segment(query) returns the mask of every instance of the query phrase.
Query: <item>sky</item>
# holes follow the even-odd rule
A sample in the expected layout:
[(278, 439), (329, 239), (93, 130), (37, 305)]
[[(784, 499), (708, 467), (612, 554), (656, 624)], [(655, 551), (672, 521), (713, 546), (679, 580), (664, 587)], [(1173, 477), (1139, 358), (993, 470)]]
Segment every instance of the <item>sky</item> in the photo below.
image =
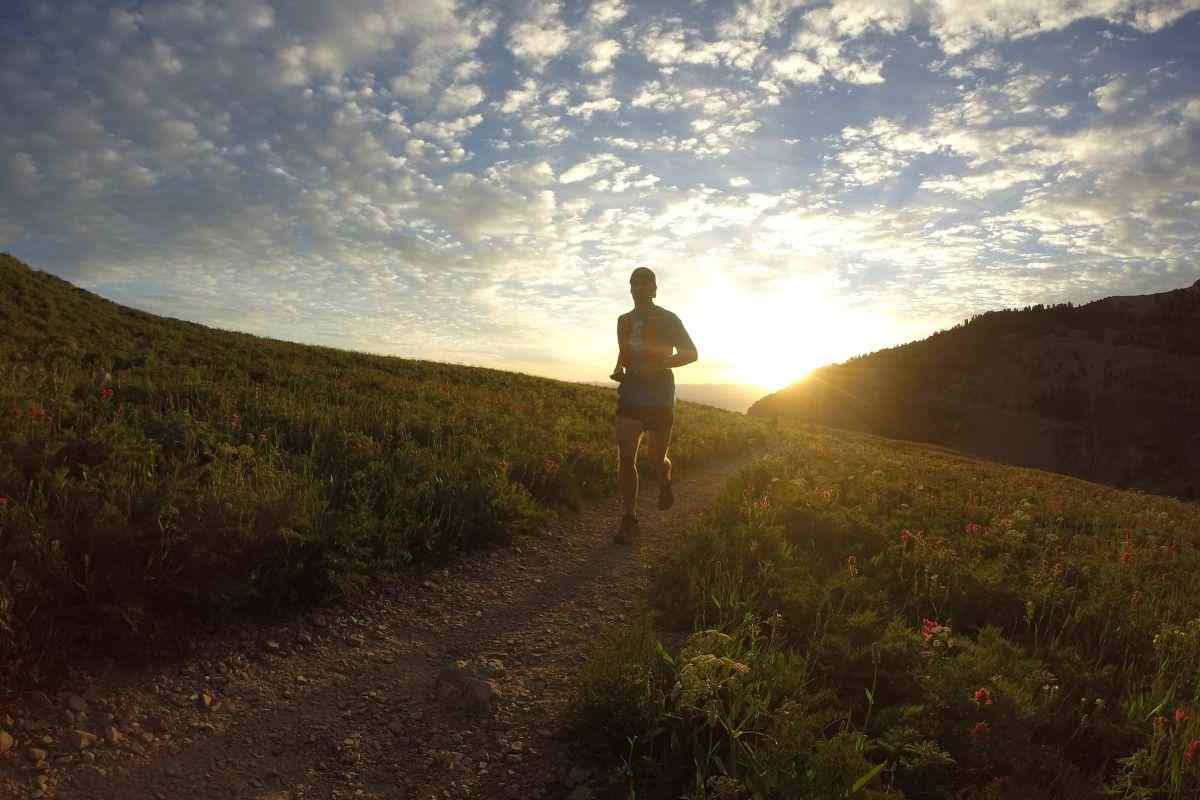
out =
[(676, 373), (680, 383), (748, 382), (774, 390), (817, 366), (926, 336), (988, 309), (1163, 291), (1192, 284), (1200, 267), (1200, 0), (872, 0), (715, 2), (359, 0), (262, 0), (40, 3), (6, 0), (0, 13), (0, 249), (118, 303), (220, 328), (333, 347), (514, 370), (569, 380), (604, 380), (616, 358), (615, 317), (630, 308), (628, 273), (645, 265), (658, 273), (658, 304), (679, 314), (701, 358)]

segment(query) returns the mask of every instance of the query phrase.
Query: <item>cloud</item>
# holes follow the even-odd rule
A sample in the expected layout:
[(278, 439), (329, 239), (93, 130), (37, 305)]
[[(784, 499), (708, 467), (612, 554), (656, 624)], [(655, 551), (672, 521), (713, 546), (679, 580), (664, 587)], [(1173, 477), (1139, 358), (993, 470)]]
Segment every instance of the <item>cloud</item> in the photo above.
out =
[(679, 19), (663, 21), (653, 21), (646, 26), (639, 36), (637, 42), (639, 50), (650, 62), (667, 67), (678, 65), (722, 65), (741, 70), (747, 70), (752, 67), (762, 48), (756, 41), (741, 39), (721, 39), (710, 41), (704, 40), (698, 30), (684, 26)]
[(1106, 113), (1114, 113), (1136, 103), (1147, 91), (1147, 86), (1137, 84), (1127, 77), (1120, 76), (1093, 90), (1092, 94), (1095, 98), (1097, 106)]
[(559, 181), (564, 184), (574, 183), (588, 179), (602, 172), (606, 172), (624, 166), (624, 162), (613, 154), (603, 153), (594, 157), (576, 164), (564, 171), (559, 177)]
[(549, 62), (561, 55), (571, 43), (571, 34), (561, 20), (558, 3), (544, 0), (536, 4), (530, 16), (512, 27), (508, 35), (509, 48), (515, 57), (524, 62), (536, 71), (542, 71)]
[(606, 39), (591, 44), (589, 57), (582, 67), (587, 71), (593, 73), (601, 73), (610, 69), (617, 56), (621, 53), (622, 49), (621, 43), (613, 39)]
[(502, 113), (511, 114), (518, 112), (536, 100), (538, 92), (537, 83), (532, 79), (526, 79), (520, 88), (515, 88), (506, 93), (504, 100), (499, 109)]
[(591, 119), (592, 115), (597, 112), (603, 112), (612, 113), (617, 111), (621, 106), (621, 102), (615, 98), (610, 97), (600, 100), (588, 101), (568, 108), (566, 112), (572, 116), (580, 117), (586, 120)]
[(824, 68), (802, 52), (792, 51), (771, 61), (771, 71), (781, 79), (797, 83), (815, 83), (826, 73)]
[(968, 51), (982, 43), (1031, 37), (1041, 33), (1061, 29), (1081, 19), (1097, 18), (1116, 23), (1126, 24), (1144, 32), (1160, 30), (1200, 7), (1194, 0), (1149, 0), (1095, 0), (1085, 3), (1022, 3), (982, 5), (964, 0), (941, 0), (928, 5), (931, 33), (937, 38), (946, 52), (952, 54)]
[(588, 13), (590, 21), (598, 26), (603, 27), (613, 24), (623, 19), (629, 11), (622, 0), (595, 0), (591, 5)]
[(473, 108), (483, 102), (485, 95), (480, 86), (473, 84), (453, 84), (444, 91), (437, 105), (437, 110), (442, 113), (451, 114), (460, 114)]

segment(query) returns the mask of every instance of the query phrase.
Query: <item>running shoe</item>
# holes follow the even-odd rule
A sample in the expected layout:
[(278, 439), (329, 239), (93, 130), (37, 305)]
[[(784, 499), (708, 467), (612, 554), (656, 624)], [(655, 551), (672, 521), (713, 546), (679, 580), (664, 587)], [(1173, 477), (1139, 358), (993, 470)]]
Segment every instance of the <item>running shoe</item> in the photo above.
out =
[(629, 544), (640, 532), (638, 518), (632, 514), (625, 514), (621, 521), (617, 532), (614, 537), (614, 543), (619, 544)]
[(660, 481), (658, 504), (659, 510), (668, 510), (673, 506), (674, 500), (672, 489), (672, 484), (671, 479), (667, 478)]

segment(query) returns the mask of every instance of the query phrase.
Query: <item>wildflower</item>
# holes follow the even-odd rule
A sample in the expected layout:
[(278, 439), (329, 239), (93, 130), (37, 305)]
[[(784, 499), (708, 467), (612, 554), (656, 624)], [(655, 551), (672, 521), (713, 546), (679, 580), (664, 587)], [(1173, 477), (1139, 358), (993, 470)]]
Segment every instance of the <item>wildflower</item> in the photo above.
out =
[(849, 555), (847, 560), (848, 572), (851, 578), (859, 574), (856, 558), (853, 554)]
[(259, 441), (263, 443), (265, 443), (266, 442), (268, 437), (266, 432), (263, 432), (259, 434)]
[(502, 473), (507, 473), (511, 465), (510, 461), (502, 458), (498, 460), (498, 467)]
[(1119, 560), (1122, 564), (1127, 565), (1131, 563), (1133, 558), (1133, 554), (1132, 545), (1127, 541), (1123, 547)]
[(981, 532), (982, 528), (978, 523), (970, 522), (965, 525), (965, 532), (970, 535), (975, 535)]
[(901, 531), (900, 535), (900, 539), (903, 544), (907, 544), (913, 537), (909, 530), (906, 529)]
[(949, 634), (951, 630), (950, 627), (942, 625), (938, 621), (927, 619), (923, 619), (921, 634), (922, 638), (927, 642), (942, 634)]
[(108, 400), (112, 398), (114, 393), (113, 389), (110, 387), (103, 387), (100, 392), (100, 397), (104, 400)]
[(1176, 708), (1174, 714), (1174, 719), (1176, 723), (1181, 723), (1187, 720), (1190, 716), (1187, 710), (1183, 708)]
[(1168, 721), (1166, 717), (1162, 715), (1159, 715), (1154, 718), (1154, 728), (1156, 736), (1161, 736), (1164, 732)]
[(0, 508), (5, 508), (9, 503), (11, 499), (6, 496), (0, 496)]
[(970, 731), (970, 737), (974, 740), (978, 740), (986, 737), (990, 732), (990, 726), (987, 722), (979, 721), (974, 725)]
[(993, 703), (993, 700), (989, 690), (985, 687), (980, 687), (974, 694), (974, 699), (977, 704), (984, 705), (989, 705)]
[(1200, 739), (1194, 739), (1189, 743), (1184, 752), (1183, 758), (1186, 763), (1193, 763), (1197, 751), (1200, 751)]

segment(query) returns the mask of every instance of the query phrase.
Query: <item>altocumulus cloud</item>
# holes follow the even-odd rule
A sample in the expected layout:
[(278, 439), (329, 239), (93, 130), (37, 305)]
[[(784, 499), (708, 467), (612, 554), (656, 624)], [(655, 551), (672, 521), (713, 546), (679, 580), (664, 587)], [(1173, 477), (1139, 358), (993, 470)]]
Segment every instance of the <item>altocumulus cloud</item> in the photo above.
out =
[[(335, 346), (512, 368), (569, 378), (593, 378), (611, 357), (612, 316), (626, 305), (625, 280), (631, 267), (647, 263), (660, 271), (664, 304), (696, 319), (700, 342), (722, 336), (718, 314), (701, 307), (717, 286), (764, 299), (803, 278), (846, 308), (882, 319), (874, 340), (845, 338), (847, 348), (877, 347), (932, 330), (988, 307), (1167, 289), (1196, 279), (1200, 246), (1200, 0), (1126, 0), (995, 5), (952, 1), (839, 0), (811, 4), (758, 0), (717, 4), (524, 1), (517, 3), (269, 2), (265, 0), (94, 2), (24, 4), (0, 17), (0, 89), (7, 101), (0, 130), (0, 247), (115, 300), (208, 324)], [(720, 362), (688, 377), (721, 381)]]

